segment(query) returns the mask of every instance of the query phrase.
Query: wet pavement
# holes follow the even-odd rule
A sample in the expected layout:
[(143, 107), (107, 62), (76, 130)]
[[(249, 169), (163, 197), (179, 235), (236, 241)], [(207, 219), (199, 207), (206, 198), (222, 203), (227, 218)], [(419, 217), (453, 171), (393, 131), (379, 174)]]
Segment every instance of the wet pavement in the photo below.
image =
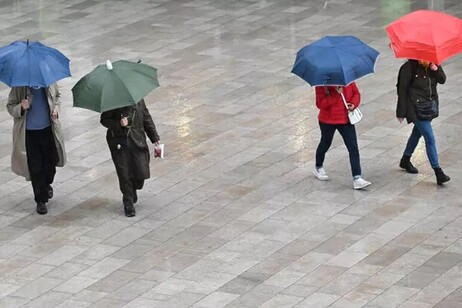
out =
[[(462, 176), (462, 107), (460, 85), (462, 81), (462, 56), (454, 57), (444, 63), (448, 83), (440, 87), (440, 117), (433, 122), (442, 167), (452, 179), (446, 186), (437, 187), (422, 141), (413, 160), (421, 173), (417, 175), (406, 174), (397, 166), (412, 127), (395, 120), (396, 74), (402, 61), (394, 58), (383, 26), (407, 12), (424, 8), (442, 10), (462, 18), (461, 0), (332, 0), (178, 0), (108, 1), (33, 0), (0, 2), (1, 46), (25, 37), (58, 48), (71, 59), (72, 77), (60, 81), (63, 107), (61, 117), (67, 142), (68, 164), (58, 170), (48, 216), (36, 214), (31, 185), (10, 171), (12, 120), (5, 107), (9, 89), (1, 85), (0, 131), (0, 307), (156, 307), (235, 308), (272, 307), (401, 308), (462, 307), (462, 198), (460, 191)], [(158, 68), (161, 87), (145, 98), (166, 148), (166, 158), (151, 160), (151, 177), (139, 195), (136, 218), (125, 218), (115, 172), (98, 113), (72, 107), (71, 89), (80, 77), (107, 60), (139, 60)], [(367, 191), (353, 191), (347, 151), (337, 134), (324, 164), (331, 180), (322, 183), (313, 177), (314, 153), (320, 137), (312, 88), (290, 72), (297, 50), (321, 36), (354, 34), (381, 52), (375, 74), (359, 80), (364, 118), (357, 126), (364, 179), (374, 182)]]

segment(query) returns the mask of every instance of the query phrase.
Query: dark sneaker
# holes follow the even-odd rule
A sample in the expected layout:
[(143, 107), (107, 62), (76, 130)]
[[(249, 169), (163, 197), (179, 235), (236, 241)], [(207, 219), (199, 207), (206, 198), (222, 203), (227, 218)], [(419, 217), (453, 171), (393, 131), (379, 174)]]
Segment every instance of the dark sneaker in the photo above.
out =
[(48, 199), (54, 198), (53, 197), (54, 194), (52, 186), (50, 184), (48, 187)]
[(136, 214), (135, 207), (132, 205), (126, 205), (124, 206), (125, 216), (128, 217), (134, 217)]
[(37, 205), (36, 210), (38, 214), (42, 215), (47, 214), (47, 208), (45, 204), (46, 203), (40, 202), (38, 202)]

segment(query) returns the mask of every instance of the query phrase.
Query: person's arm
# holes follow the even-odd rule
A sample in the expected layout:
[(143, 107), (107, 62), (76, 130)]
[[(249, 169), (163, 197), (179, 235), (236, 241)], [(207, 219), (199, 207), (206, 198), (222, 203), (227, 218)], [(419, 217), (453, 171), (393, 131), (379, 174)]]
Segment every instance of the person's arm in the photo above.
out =
[(157, 143), (160, 139), (154, 121), (153, 121), (149, 111), (146, 106), (144, 100), (141, 100), (140, 105), (143, 112), (144, 123), (143, 124), (146, 134), (152, 143)]
[(352, 97), (346, 102), (349, 104), (353, 104), (354, 106), (353, 110), (354, 109), (357, 108), (360, 104), (361, 96), (358, 88), (356, 84), (353, 82), (348, 86), (351, 90), (353, 94), (352, 93)]
[(316, 106), (320, 109), (327, 109), (329, 108), (336, 103), (338, 103), (339, 95), (336, 91), (331, 88), (328, 95), (324, 86), (316, 86), (315, 89), (316, 102)]
[(25, 109), (21, 103), (21, 102), (17, 88), (12, 88), (9, 94), (7, 105), (7, 109), (10, 115), (15, 118), (19, 118), (23, 116), (25, 112)]
[(412, 80), (412, 71), (411, 62), (407, 61), (404, 65), (405, 65), (401, 71), (398, 87), (398, 99), (396, 111), (396, 118), (401, 119), (406, 118), (407, 114), (406, 108), (408, 101), (408, 93), (410, 84)]
[(120, 123), (121, 115), (120, 111), (117, 109), (113, 110), (111, 110), (101, 113), (100, 119), (100, 123), (105, 127), (107, 128), (115, 131), (120, 130), (123, 128)]
[(60, 112), (61, 106), (60, 92), (57, 83), (52, 83), (48, 88), (48, 90), (52, 99), (53, 99), (54, 104), (54, 108), (55, 109), (51, 110), (51, 117), (54, 119), (58, 118)]
[(438, 84), (444, 84), (446, 80), (446, 76), (442, 67), (443, 66), (437, 66), (435, 65), (437, 69), (435, 70), (432, 69), (432, 73), (436, 80)]

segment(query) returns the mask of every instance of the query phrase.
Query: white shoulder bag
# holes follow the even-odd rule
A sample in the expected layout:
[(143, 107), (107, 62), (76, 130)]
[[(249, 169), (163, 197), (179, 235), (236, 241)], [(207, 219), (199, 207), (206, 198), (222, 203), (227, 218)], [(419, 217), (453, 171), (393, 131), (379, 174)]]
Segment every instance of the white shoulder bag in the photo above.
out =
[(343, 100), (345, 106), (348, 112), (348, 117), (351, 124), (353, 125), (357, 123), (363, 118), (363, 114), (362, 113), (359, 109), (358, 107), (351, 111), (349, 110), (348, 105), (343, 94), (344, 93), (340, 93)]

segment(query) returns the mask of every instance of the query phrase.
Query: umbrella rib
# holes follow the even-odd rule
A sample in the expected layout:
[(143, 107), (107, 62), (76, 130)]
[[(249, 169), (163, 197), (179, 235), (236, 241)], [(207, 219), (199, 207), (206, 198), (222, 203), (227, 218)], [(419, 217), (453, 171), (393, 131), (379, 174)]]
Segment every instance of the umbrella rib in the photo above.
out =
[[(12, 72), (11, 76), (10, 77), (10, 84), (12, 84), (15, 79), (14, 77), (18, 71), (14, 69), (15, 67), (16, 66), (12, 64), (15, 63), (26, 53), (26, 49), (25, 48), (21, 54), (16, 56), (14, 61), (10, 61), (8, 62), (12, 65), (9, 65), (14, 67), (10, 69)], [(14, 54), (14, 50), (13, 50), (10, 52)]]

